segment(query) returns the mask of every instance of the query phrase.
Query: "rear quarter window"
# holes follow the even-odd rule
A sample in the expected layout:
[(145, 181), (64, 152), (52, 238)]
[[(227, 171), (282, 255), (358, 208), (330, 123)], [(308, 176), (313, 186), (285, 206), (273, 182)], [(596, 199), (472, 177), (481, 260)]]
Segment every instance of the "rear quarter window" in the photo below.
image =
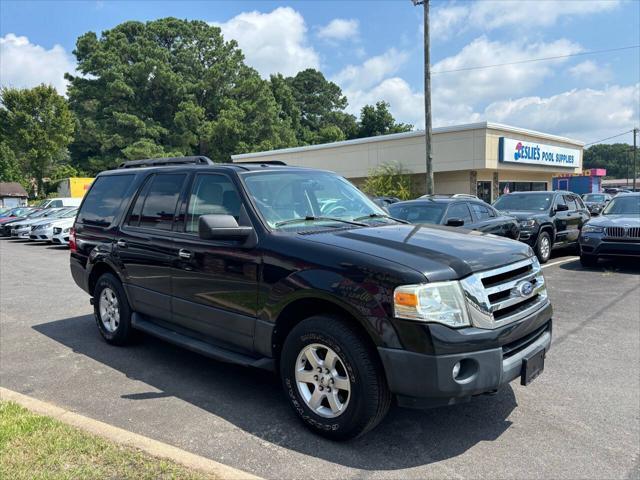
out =
[(119, 210), (125, 195), (135, 176), (129, 173), (128, 175), (111, 175), (99, 177), (95, 180), (86, 197), (78, 214), (78, 221), (82, 223), (91, 224), (102, 226), (107, 226), (112, 223)]

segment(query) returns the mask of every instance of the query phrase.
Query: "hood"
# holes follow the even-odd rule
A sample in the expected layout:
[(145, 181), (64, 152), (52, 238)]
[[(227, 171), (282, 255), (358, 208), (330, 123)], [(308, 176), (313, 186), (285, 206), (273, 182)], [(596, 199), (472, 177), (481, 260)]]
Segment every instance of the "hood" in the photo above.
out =
[(605, 227), (607, 226), (636, 227), (640, 226), (640, 219), (638, 216), (630, 215), (602, 215), (588, 220), (588, 225), (593, 225)]
[(544, 211), (520, 211), (504, 210), (500, 210), (501, 213), (505, 215), (511, 216), (519, 220), (527, 220), (541, 218), (548, 218), (548, 212)]
[(534, 254), (528, 245), (516, 241), (460, 228), (432, 225), (407, 225), (401, 224), (345, 230), (333, 232), (325, 231), (303, 235), (303, 239), (355, 251), (382, 258), (421, 272), (431, 281), (460, 279), (474, 272), (495, 268), (525, 259)]

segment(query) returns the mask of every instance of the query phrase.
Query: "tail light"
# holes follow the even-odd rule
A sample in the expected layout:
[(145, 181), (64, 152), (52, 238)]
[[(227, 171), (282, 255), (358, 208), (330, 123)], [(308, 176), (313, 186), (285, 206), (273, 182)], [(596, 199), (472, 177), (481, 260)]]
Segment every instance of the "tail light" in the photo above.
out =
[(71, 228), (69, 232), (69, 247), (71, 252), (77, 252), (76, 233), (76, 232), (75, 228)]

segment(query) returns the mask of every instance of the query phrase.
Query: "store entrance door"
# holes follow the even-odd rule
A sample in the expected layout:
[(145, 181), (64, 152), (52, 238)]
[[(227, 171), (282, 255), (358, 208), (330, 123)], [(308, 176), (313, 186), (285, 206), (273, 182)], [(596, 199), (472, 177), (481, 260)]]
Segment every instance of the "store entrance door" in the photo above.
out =
[(499, 185), (500, 194), (504, 194), (513, 192), (518, 191), (543, 191), (547, 190), (547, 182), (500, 182)]

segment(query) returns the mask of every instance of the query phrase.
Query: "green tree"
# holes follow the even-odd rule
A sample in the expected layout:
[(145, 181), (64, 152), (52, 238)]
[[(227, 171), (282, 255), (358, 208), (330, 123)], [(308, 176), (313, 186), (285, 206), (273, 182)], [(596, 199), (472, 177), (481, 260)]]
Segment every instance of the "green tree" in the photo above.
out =
[(405, 168), (399, 163), (394, 162), (381, 165), (371, 170), (363, 186), (363, 191), (371, 195), (380, 196), (394, 196), (403, 200), (407, 200), (413, 198), (411, 178), (411, 172)]
[(4, 140), (0, 144), (0, 182), (20, 182), (24, 187), (28, 186), (28, 182), (26, 176), (23, 171), (22, 166), (14, 152)]
[[(292, 124), (296, 130), (297, 141), (301, 144), (311, 144), (322, 143), (329, 132), (326, 128), (332, 126), (339, 128), (342, 134), (333, 129), (330, 138), (352, 138), (357, 129), (355, 117), (344, 112), (347, 105), (347, 99), (338, 85), (327, 80), (322, 73), (314, 69), (307, 69), (285, 79), (291, 90), (299, 115), (299, 122)], [(319, 134), (323, 129), (323, 135)]]
[(225, 42), (219, 28), (203, 22), (165, 18), (144, 23), (134, 21), (126, 22), (106, 31), (99, 37), (93, 32), (86, 33), (78, 39), (74, 53), (78, 61), (79, 76), (66, 75), (70, 82), (69, 101), (78, 119), (78, 135), (70, 150), (77, 166), (92, 173), (115, 165), (122, 160), (153, 156), (196, 154), (208, 155), (216, 161), (228, 161), (231, 154), (246, 151), (295, 145), (295, 138), (290, 119), (282, 117), (269, 82), (261, 79), (256, 71), (245, 65), (243, 55), (235, 41)]
[(23, 171), (29, 178), (35, 178), (38, 194), (43, 195), (43, 179), (48, 176), (57, 163), (61, 163), (65, 159), (67, 147), (73, 138), (74, 126), (74, 119), (66, 100), (51, 86), (41, 85), (31, 89), (23, 89), (5, 88), (0, 91), (0, 121), (3, 125), (3, 135), (10, 148), (23, 163)]
[(413, 129), (413, 125), (401, 123), (397, 123), (389, 110), (390, 104), (384, 101), (378, 101), (375, 106), (371, 105), (366, 105), (362, 108), (359, 122), (359, 126), (357, 135), (359, 138), (411, 131)]
[[(633, 177), (633, 146), (625, 143), (617, 143), (613, 144), (599, 144), (593, 145), (584, 150), (583, 161), (583, 168), (587, 169), (594, 168), (605, 168), (607, 171), (607, 177), (614, 178), (620, 178)], [(638, 155), (640, 158), (640, 151)], [(640, 174), (640, 170), (637, 174)]]

